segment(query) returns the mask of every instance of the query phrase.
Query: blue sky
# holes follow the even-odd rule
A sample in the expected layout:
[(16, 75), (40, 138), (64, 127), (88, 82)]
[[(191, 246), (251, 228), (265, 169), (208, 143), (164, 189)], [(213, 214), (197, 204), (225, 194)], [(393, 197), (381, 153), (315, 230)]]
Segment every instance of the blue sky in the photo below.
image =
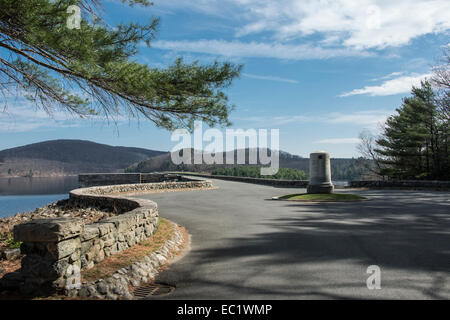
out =
[[(380, 123), (400, 105), (403, 97), (409, 94), (411, 86), (430, 74), (431, 66), (435, 64), (441, 55), (441, 48), (449, 44), (450, 14), (450, 2), (437, 0), (429, 1), (364, 1), (338, 0), (334, 1), (264, 0), (201, 0), (191, 1), (171, 0), (157, 1), (151, 8), (127, 7), (119, 1), (105, 1), (106, 19), (110, 24), (131, 21), (147, 21), (153, 15), (161, 18), (159, 33), (149, 49), (143, 45), (136, 59), (153, 67), (166, 67), (179, 55), (187, 61), (197, 61), (207, 64), (215, 60), (242, 63), (244, 67), (242, 76), (227, 91), (230, 102), (236, 106), (230, 118), (235, 129), (263, 128), (280, 130), (280, 150), (307, 157), (309, 153), (319, 149), (329, 151), (332, 157), (357, 157), (358, 134), (365, 128), (377, 132)], [(81, 120), (62, 113), (55, 113), (52, 119), (23, 99), (9, 99), (6, 111), (0, 113), (0, 149), (8, 148), (50, 139), (82, 139), (114, 145), (132, 146), (169, 151), (177, 143), (170, 140), (170, 132), (156, 128), (151, 122), (121, 119), (115, 124), (97, 120)]]

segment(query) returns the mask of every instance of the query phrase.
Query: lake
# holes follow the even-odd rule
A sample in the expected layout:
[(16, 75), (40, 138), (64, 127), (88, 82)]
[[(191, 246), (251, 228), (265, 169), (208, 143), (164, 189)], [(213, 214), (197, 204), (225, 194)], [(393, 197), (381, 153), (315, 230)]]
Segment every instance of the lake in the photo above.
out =
[(67, 176), (65, 177), (36, 177), (28, 178), (24, 177), (12, 178), (0, 178), (0, 217), (10, 216), (20, 212), (32, 211), (38, 207), (41, 207), (49, 203), (68, 198), (68, 191), (78, 188), (78, 176)]

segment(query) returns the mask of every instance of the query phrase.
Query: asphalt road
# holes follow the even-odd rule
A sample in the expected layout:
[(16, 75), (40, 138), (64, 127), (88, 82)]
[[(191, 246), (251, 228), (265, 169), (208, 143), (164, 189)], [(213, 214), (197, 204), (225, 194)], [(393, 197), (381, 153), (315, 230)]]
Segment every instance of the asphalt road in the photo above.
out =
[[(175, 285), (177, 290), (163, 299), (441, 299), (450, 299), (450, 192), (404, 191), (388, 190), (350, 191), (369, 197), (370, 201), (345, 203), (299, 203), (269, 200), (273, 196), (289, 193), (305, 192), (305, 189), (284, 189), (237, 182), (212, 180), (217, 190), (177, 192), (142, 195), (138, 197), (153, 199), (158, 203), (160, 215), (186, 227), (192, 237), (191, 250), (187, 255), (158, 276), (158, 281)], [(366, 281), (370, 274), (366, 273), (369, 265), (378, 265), (381, 271), (381, 289), (368, 290)]]

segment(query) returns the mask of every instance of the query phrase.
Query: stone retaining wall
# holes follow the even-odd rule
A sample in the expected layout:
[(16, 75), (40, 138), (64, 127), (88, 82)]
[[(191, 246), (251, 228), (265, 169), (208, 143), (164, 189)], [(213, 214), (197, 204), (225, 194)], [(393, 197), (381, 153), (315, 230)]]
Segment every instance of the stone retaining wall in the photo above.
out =
[(139, 173), (129, 173), (125, 174), (117, 173), (119, 174), (107, 173), (108, 174), (101, 173), (97, 174), (81, 174), (78, 176), (79, 186), (83, 188), (87, 187), (98, 186), (110, 185), (125, 184), (133, 184), (141, 182), (141, 177)]
[(450, 181), (435, 181), (413, 180), (397, 180), (375, 181), (352, 181), (349, 183), (349, 187), (358, 188), (380, 188), (378, 189), (387, 188), (410, 189), (421, 189), (444, 190), (450, 190)]
[(126, 184), (152, 183), (167, 182), (172, 182), (191, 181), (191, 179), (186, 178), (178, 174), (162, 173), (100, 173), (96, 174), (94, 173), (92, 174), (81, 174), (78, 176), (79, 186), (83, 188), (87, 187)]
[(152, 235), (158, 223), (158, 208), (155, 202), (143, 199), (131, 199), (120, 193), (140, 192), (145, 191), (168, 189), (204, 188), (211, 187), (211, 182), (197, 180), (188, 182), (172, 182), (108, 186), (77, 189), (70, 192), (70, 202), (78, 206), (92, 206), (114, 211), (118, 214), (95, 223), (85, 225), (81, 218), (57, 218), (32, 220), (14, 227), (14, 241), (22, 241), (21, 252), (26, 255), (22, 260), (19, 287), (24, 294), (39, 292), (56, 291), (75, 296), (81, 287), (80, 278), (80, 271), (85, 268), (90, 268), (107, 257), (119, 253), (144, 240)]
[(277, 187), (292, 188), (305, 188), (308, 186), (309, 180), (292, 180), (270, 179), (259, 178), (243, 177), (230, 176), (218, 175), (214, 175), (191, 173), (181, 173), (184, 175), (194, 176), (215, 179), (228, 180), (230, 181), (241, 182), (273, 186)]
[(176, 253), (180, 251), (185, 240), (183, 236), (180, 232), (177, 224), (173, 223), (174, 231), (172, 236), (161, 248), (131, 265), (118, 270), (108, 278), (82, 283), (78, 295), (82, 297), (91, 298), (104, 298), (109, 300), (124, 299), (133, 299), (133, 296), (129, 289), (129, 285), (137, 287), (148, 282), (156, 276), (159, 268), (163, 266), (173, 257), (172, 252)]

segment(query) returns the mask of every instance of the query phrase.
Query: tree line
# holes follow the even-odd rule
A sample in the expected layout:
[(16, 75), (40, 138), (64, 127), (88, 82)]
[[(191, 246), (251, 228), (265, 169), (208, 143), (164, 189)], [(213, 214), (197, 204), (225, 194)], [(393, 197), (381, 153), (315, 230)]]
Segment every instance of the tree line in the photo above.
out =
[(450, 49), (448, 45), (444, 50), (444, 57), (442, 63), (433, 68), (433, 76), (429, 79), (422, 81), (420, 86), (413, 86), (410, 96), (404, 98), (400, 107), (396, 109), (396, 113), (388, 118), (383, 126), (379, 136), (375, 136), (366, 130), (360, 134), (361, 143), (359, 149), (364, 158), (367, 169), (376, 176), (385, 179), (430, 180), (450, 180), (450, 145), (449, 137), (450, 129), (449, 125), (450, 109)]
[(211, 175), (220, 175), (242, 177), (262, 178), (271, 179), (296, 180), (308, 180), (308, 174), (301, 170), (289, 168), (279, 168), (278, 172), (274, 175), (268, 176), (262, 176), (260, 172), (261, 166), (236, 166), (229, 168), (223, 168), (212, 171)]

